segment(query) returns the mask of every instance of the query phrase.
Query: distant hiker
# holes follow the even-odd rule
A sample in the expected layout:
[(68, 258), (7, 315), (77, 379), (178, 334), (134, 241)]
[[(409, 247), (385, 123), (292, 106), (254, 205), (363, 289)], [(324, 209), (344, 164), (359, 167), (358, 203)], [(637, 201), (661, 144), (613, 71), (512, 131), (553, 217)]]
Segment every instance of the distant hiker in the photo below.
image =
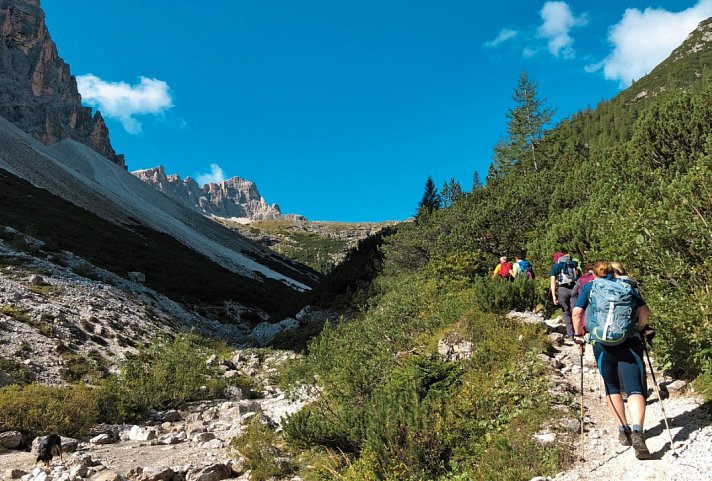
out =
[(495, 268), (493, 272), (493, 278), (499, 278), (500, 282), (507, 281), (511, 280), (510, 272), (512, 268), (512, 264), (508, 262), (506, 256), (500, 257), (500, 262)]
[(510, 274), (513, 280), (519, 277), (525, 277), (529, 279), (534, 279), (535, 275), (531, 263), (520, 255), (515, 255), (515, 262), (513, 263), (512, 270)]
[(550, 268), (550, 290), (552, 298), (554, 304), (562, 306), (564, 320), (566, 324), (567, 338), (572, 339), (574, 335), (574, 331), (571, 314), (575, 303), (573, 292), (576, 282), (580, 276), (577, 261), (572, 261), (570, 256), (564, 251), (553, 254), (554, 265)]
[[(607, 262), (598, 262), (592, 267), (596, 278), (582, 287), (573, 314), (576, 331), (575, 341), (582, 354), (584, 347), (584, 339), (580, 327), (581, 315), (586, 309), (586, 319), (587, 341), (592, 344), (594, 353), (600, 373), (604, 381), (606, 396), (609, 408), (618, 426), (620, 443), (625, 446), (633, 446), (637, 459), (649, 459), (650, 453), (645, 442), (643, 427), (644, 423), (646, 404), (645, 396), (647, 391), (643, 358), (643, 346), (640, 333), (645, 331), (644, 335), (650, 339), (654, 334), (652, 330), (646, 328), (650, 312), (645, 302), (638, 292), (626, 282), (614, 279), (611, 264)], [(627, 392), (627, 400), (632, 426), (628, 424), (621, 392), (621, 380)]]

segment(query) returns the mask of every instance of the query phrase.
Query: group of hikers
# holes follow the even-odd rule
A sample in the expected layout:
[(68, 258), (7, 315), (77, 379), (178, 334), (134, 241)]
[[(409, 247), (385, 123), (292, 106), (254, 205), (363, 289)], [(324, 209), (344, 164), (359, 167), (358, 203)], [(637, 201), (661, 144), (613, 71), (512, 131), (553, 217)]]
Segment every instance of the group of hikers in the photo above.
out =
[[(580, 269), (578, 261), (562, 250), (553, 255), (553, 264), (550, 269), (549, 294), (554, 304), (561, 306), (566, 326), (567, 341), (576, 346), (582, 359), (585, 345), (591, 343), (598, 368), (604, 384), (608, 407), (618, 427), (620, 443), (625, 446), (633, 446), (637, 459), (650, 459), (650, 453), (645, 443), (644, 426), (647, 391), (645, 368), (643, 357), (646, 343), (650, 342), (655, 334), (648, 326), (650, 311), (640, 292), (637, 282), (628, 276), (624, 266), (618, 262), (600, 261)], [(508, 263), (506, 257), (502, 257), (492, 276), (503, 281), (510, 281), (522, 275), (522, 262), (527, 268), (530, 278), (535, 277), (530, 263), (518, 255), (514, 264)], [(626, 414), (621, 389), (626, 392), (630, 423)]]

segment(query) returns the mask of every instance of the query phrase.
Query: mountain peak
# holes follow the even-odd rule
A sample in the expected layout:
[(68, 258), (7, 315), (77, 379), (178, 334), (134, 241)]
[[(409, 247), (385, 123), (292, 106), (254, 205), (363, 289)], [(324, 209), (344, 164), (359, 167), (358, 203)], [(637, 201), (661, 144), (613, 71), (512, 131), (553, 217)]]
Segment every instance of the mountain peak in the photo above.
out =
[(116, 154), (110, 142), (108, 129), (100, 112), (92, 113), (92, 108), (81, 106), (81, 96), (78, 91), (75, 77), (71, 75), (69, 66), (59, 57), (56, 46), (52, 40), (45, 24), (45, 15), (37, 0), (0, 0), (0, 33), (2, 37), (0, 44), (0, 57), (3, 61), (0, 65), (0, 116), (4, 117), (45, 144), (52, 144), (69, 138), (86, 144), (116, 164), (124, 166), (124, 156)]
[(182, 204), (205, 215), (227, 218), (238, 218), (256, 220), (263, 220), (280, 219), (284, 217), (277, 204), (267, 204), (259, 192), (255, 183), (249, 180), (239, 177), (233, 177), (220, 182), (207, 183), (201, 186), (191, 177), (182, 178), (176, 174), (166, 174), (162, 165), (150, 169), (146, 169), (132, 172), (135, 176)]

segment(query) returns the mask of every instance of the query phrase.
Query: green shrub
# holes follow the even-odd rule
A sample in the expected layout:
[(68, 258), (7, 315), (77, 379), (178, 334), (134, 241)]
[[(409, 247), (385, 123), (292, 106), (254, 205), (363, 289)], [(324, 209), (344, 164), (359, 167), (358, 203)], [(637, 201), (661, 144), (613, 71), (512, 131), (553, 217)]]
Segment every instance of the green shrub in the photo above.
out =
[(231, 384), (256, 390), (260, 387), (242, 375), (227, 379), (220, 377), (218, 368), (205, 365), (210, 355), (223, 348), (214, 343), (209, 343), (197, 335), (185, 334), (167, 342), (158, 341), (130, 356), (122, 363), (119, 375), (110, 376), (101, 382), (98, 395), (101, 399), (102, 418), (111, 422), (119, 422), (142, 419), (151, 408), (159, 410), (176, 408), (187, 402), (222, 397), (225, 388)]
[(25, 323), (30, 323), (31, 319), (29, 311), (23, 308), (14, 306), (2, 306), (0, 309), (0, 314), (2, 314), (12, 318), (17, 321)]
[(707, 366), (695, 381), (694, 384), (695, 389), (701, 394), (706, 402), (712, 402), (712, 364)]
[(295, 472), (296, 467), (290, 460), (285, 451), (281, 446), (281, 441), (275, 431), (259, 421), (259, 416), (254, 416), (243, 435), (232, 440), (230, 446), (245, 458), (245, 466), (250, 472), (250, 481), (265, 481), (286, 476)]
[(50, 433), (57, 433), (61, 435), (75, 437), (86, 435), (98, 419), (99, 410), (98, 405), (98, 399), (94, 390), (82, 384), (68, 387), (59, 387), (32, 384), (22, 387), (14, 385), (0, 388), (0, 423), (9, 429), (18, 430), (29, 438)]
[(512, 282), (501, 282), (496, 279), (491, 279), (487, 277), (479, 277), (474, 282), (472, 288), (472, 295), (475, 306), (485, 312), (504, 314), (514, 309), (521, 311), (534, 308), (541, 300), (537, 294), (536, 283), (524, 278), (520, 278)]
[(60, 369), (60, 377), (65, 381), (71, 383), (76, 383), (82, 381), (93, 382), (97, 382), (108, 374), (104, 359), (100, 356), (96, 357), (98, 353), (94, 354), (90, 353), (90, 355), (86, 357), (80, 354), (68, 352), (61, 355), (64, 364)]
[(14, 382), (20, 385), (29, 384), (35, 380), (35, 375), (33, 371), (23, 364), (12, 359), (0, 358), (0, 370), (8, 374)]

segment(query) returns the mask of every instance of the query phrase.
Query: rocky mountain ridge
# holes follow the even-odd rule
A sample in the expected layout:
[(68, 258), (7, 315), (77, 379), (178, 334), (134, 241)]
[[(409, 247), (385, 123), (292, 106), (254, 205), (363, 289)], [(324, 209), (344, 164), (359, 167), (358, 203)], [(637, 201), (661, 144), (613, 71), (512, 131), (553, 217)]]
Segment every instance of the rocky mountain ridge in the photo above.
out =
[(45, 17), (38, 0), (0, 0), (0, 31), (2, 38), (0, 45), (0, 116), (5, 117), (20, 128), (45, 144), (52, 144), (69, 138), (86, 144), (114, 163), (124, 166), (124, 156), (116, 154), (110, 142), (108, 129), (100, 112), (92, 113), (92, 108), (81, 106), (81, 97), (77, 89), (76, 79), (71, 73), (69, 67), (58, 54), (56, 46), (51, 38), (45, 23)]
[(234, 177), (220, 182), (210, 183), (200, 186), (195, 180), (190, 177), (183, 179), (178, 174), (166, 174), (163, 165), (153, 168), (135, 171), (131, 173), (144, 182), (152, 186), (183, 205), (205, 215), (231, 219), (233, 218), (245, 221), (256, 220), (271, 220), (289, 217), (299, 218), (302, 216), (284, 216), (277, 204), (267, 204), (259, 192), (255, 183), (239, 177)]

